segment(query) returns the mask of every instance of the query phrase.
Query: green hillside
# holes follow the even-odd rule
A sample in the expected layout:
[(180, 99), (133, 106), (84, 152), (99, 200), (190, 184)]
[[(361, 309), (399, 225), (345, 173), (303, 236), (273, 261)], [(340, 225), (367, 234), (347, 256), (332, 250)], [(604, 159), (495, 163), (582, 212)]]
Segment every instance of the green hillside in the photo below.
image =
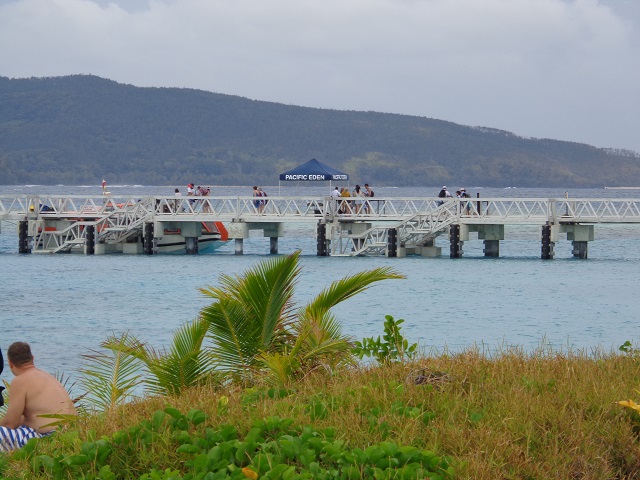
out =
[(640, 186), (640, 155), (634, 152), (599, 149), (588, 145), (545, 139), (526, 139), (507, 132), (488, 128), (469, 127), (430, 118), (371, 112), (342, 111), (297, 107), (190, 89), (133, 87), (93, 76), (76, 75), (64, 77), (13, 79), (0, 76), (0, 184), (74, 184), (97, 183), (106, 176), (111, 183), (182, 184), (194, 178), (204, 183), (226, 185), (275, 183), (280, 173), (314, 157), (359, 178), (365, 178), (377, 185), (431, 185), (450, 183), (489, 186)]

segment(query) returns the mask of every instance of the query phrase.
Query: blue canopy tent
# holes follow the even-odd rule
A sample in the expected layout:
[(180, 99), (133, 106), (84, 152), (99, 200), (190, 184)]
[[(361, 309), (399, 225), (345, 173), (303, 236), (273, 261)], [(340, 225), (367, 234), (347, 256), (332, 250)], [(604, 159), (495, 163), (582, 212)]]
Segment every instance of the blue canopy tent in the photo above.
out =
[(325, 164), (313, 158), (307, 162), (286, 172), (280, 174), (279, 178), (280, 182), (285, 181), (313, 181), (330, 181), (330, 191), (331, 189), (331, 181), (349, 181), (349, 175)]

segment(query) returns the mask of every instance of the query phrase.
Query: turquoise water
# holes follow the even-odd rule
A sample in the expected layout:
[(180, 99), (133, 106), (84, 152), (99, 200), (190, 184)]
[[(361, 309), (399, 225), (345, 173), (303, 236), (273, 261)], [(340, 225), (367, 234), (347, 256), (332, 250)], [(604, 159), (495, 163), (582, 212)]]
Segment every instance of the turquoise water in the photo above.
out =
[[(285, 226), (286, 236), (279, 241), (279, 253), (286, 254), (301, 248), (302, 272), (295, 297), (302, 305), (334, 280), (367, 269), (390, 265), (408, 278), (383, 282), (337, 307), (334, 312), (343, 325), (343, 331), (357, 339), (381, 334), (385, 314), (404, 319), (403, 334), (426, 350), (459, 351), (475, 345), (491, 353), (512, 345), (531, 352), (543, 343), (558, 349), (592, 351), (601, 347), (607, 351), (638, 338), (639, 303), (637, 277), (640, 270), (640, 226), (595, 226), (596, 241), (589, 243), (589, 260), (573, 259), (570, 241), (557, 242), (555, 260), (541, 261), (538, 227), (507, 227), (500, 249), (501, 259), (483, 258), (483, 242), (472, 237), (464, 246), (464, 258), (449, 260), (446, 239), (438, 239), (444, 255), (439, 258), (414, 257), (395, 259), (377, 257), (339, 258), (315, 256), (315, 225)], [(244, 243), (245, 255), (235, 256), (232, 242), (214, 254), (194, 256), (149, 256), (18, 255), (15, 226), (3, 221), (0, 237), (0, 270), (3, 278), (0, 293), (0, 346), (5, 350), (12, 341), (23, 340), (30, 342), (38, 365), (52, 372), (62, 372), (73, 379), (82, 355), (88, 353), (109, 335), (129, 331), (157, 348), (168, 343), (176, 327), (196, 317), (208, 300), (199, 293), (198, 288), (217, 284), (220, 273), (239, 274), (268, 257), (269, 239), (258, 232)], [(560, 197), (565, 193), (552, 190), (482, 190), (483, 197), (499, 196)], [(0, 187), (0, 194), (30, 189), (50, 193), (99, 193), (94, 187), (45, 187)], [(640, 192), (603, 190), (571, 191), (571, 197), (640, 197)], [(376, 196), (400, 196), (435, 195), (436, 187), (419, 192), (414, 189), (376, 189)], [(168, 194), (174, 187), (122, 187), (140, 194)], [(220, 194), (247, 194), (251, 187), (213, 187)], [(265, 189), (276, 195), (278, 186)], [(299, 194), (292, 188), (282, 194)]]

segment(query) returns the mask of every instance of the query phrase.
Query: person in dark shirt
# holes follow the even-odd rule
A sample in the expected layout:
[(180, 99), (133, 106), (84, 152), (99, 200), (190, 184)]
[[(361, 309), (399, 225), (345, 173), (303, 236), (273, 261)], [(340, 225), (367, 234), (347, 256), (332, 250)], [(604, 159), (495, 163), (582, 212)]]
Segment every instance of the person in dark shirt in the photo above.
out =
[[(442, 199), (446, 198), (450, 198), (452, 197), (446, 186), (443, 186), (438, 195), (438, 197)], [(444, 200), (441, 200), (437, 202), (438, 206), (442, 205), (444, 202)]]

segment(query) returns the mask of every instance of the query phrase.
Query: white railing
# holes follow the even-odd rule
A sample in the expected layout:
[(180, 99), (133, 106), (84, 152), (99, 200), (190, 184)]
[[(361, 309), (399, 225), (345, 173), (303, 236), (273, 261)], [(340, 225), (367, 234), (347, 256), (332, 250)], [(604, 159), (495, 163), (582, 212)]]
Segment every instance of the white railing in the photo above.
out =
[[(18, 220), (32, 218), (39, 215), (64, 218), (101, 218), (109, 215), (114, 218), (122, 216), (130, 220), (113, 220), (121, 224), (131, 224), (131, 216), (137, 220), (144, 216), (156, 220), (171, 219), (188, 221), (211, 220), (242, 222), (323, 220), (328, 221), (391, 221), (400, 222), (437, 210), (442, 199), (401, 197), (383, 198), (280, 197), (187, 197), (159, 196), (139, 198), (127, 196), (0, 195), (0, 220)], [(532, 224), (573, 222), (594, 223), (640, 223), (640, 199), (559, 199), (537, 198), (480, 198), (458, 199), (445, 199), (443, 207), (461, 223), (528, 223)]]
[[(35, 250), (60, 251), (83, 246), (87, 226), (94, 226), (95, 241), (101, 243), (119, 243), (141, 233), (144, 223), (156, 221), (219, 221), (256, 223), (309, 221), (330, 224), (331, 255), (351, 255), (384, 253), (387, 246), (389, 229), (396, 228), (398, 246), (422, 246), (454, 224), (519, 224), (556, 225), (564, 223), (640, 223), (640, 199), (601, 199), (487, 198), (450, 199), (397, 197), (372, 199), (359, 197), (341, 198), (300, 196), (292, 197), (194, 197), (152, 196), (141, 198), (124, 196), (39, 195), (0, 195), (0, 220), (28, 220)], [(353, 234), (349, 223), (370, 223), (371, 227), (361, 233)], [(46, 220), (66, 220), (68, 225), (59, 230), (54, 227), (47, 228)]]

